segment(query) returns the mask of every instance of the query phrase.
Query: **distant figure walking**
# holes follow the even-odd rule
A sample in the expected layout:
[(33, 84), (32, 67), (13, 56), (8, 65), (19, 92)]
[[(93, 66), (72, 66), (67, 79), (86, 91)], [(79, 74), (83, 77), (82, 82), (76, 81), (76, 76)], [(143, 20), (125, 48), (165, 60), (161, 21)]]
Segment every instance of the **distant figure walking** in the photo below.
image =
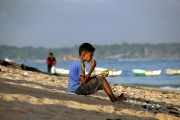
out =
[(51, 70), (52, 66), (54, 66), (56, 63), (56, 59), (57, 58), (53, 57), (53, 52), (52, 54), (50, 51), (49, 56), (46, 61), (48, 72), (50, 74), (51, 74)]

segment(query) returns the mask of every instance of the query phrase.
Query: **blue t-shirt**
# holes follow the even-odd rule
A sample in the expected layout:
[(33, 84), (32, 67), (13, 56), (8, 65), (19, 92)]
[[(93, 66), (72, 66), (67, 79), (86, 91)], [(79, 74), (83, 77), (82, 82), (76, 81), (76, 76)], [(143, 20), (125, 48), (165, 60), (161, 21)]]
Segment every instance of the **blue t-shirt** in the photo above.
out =
[(80, 76), (82, 75), (85, 76), (85, 68), (83, 60), (80, 58), (79, 59), (74, 61), (71, 67), (69, 72), (68, 87), (67, 91), (70, 92), (75, 92), (76, 89), (82, 84), (80, 80)]

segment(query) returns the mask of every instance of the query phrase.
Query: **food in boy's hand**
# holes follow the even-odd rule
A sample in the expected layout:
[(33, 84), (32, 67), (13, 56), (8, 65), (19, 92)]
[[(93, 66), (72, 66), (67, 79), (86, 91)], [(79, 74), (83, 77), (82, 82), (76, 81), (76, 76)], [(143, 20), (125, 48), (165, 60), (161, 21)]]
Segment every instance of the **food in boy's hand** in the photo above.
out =
[(104, 70), (103, 72), (102, 70), (101, 76), (106, 77), (109, 75), (109, 70)]

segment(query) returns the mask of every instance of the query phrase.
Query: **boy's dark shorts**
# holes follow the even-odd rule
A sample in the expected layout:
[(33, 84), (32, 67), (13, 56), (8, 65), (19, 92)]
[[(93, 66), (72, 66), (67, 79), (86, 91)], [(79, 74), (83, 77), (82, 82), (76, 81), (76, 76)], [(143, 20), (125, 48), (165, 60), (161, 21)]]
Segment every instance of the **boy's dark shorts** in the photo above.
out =
[(99, 90), (101, 90), (105, 87), (103, 85), (104, 77), (91, 77), (87, 83), (86, 84), (82, 84), (81, 86), (76, 89), (75, 93), (79, 95), (88, 95), (93, 94)]

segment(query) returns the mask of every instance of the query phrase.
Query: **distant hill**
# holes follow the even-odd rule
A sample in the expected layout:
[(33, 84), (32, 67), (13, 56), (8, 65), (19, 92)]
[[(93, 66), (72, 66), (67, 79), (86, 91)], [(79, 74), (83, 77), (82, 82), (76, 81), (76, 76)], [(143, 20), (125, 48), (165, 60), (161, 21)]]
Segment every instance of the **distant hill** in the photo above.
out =
[[(95, 58), (98, 59), (133, 59), (152, 58), (180, 58), (180, 43), (160, 44), (134, 44), (122, 43), (124, 44), (105, 45), (101, 46), (99, 45), (93, 45), (96, 49), (95, 54)], [(52, 49), (40, 47), (36, 48), (32, 47), (20, 47), (22, 48), (17, 47), (1, 45), (0, 48), (0, 58), (3, 59), (6, 57), (10, 59), (21, 60), (43, 60), (47, 58), (49, 53), (49, 52), (53, 52), (55, 57), (60, 60), (69, 60), (73, 59), (78, 56), (78, 46), (71, 47), (55, 48)]]

